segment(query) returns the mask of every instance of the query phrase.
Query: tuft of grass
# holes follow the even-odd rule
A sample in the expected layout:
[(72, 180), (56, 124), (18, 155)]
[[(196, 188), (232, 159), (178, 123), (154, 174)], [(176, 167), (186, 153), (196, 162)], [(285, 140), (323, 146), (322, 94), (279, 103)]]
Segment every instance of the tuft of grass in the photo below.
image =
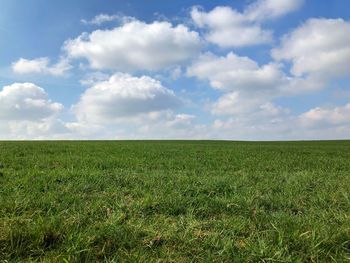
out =
[(0, 261), (7, 262), (221, 262), (341, 262), (350, 261), (350, 141), (286, 142), (169, 141), (133, 141), (45, 142), (0, 142)]

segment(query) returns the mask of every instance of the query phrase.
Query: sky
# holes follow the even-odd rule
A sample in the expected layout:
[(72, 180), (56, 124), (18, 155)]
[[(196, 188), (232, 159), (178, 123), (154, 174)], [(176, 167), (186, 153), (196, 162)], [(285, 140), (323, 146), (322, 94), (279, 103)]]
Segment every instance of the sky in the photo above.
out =
[(295, 140), (350, 139), (350, 2), (346, 0), (265, 0), (172, 1), (82, 0), (68, 1), (29, 0), (25, 1), (0, 0), (0, 140), (53, 139), (212, 139), (235, 140)]

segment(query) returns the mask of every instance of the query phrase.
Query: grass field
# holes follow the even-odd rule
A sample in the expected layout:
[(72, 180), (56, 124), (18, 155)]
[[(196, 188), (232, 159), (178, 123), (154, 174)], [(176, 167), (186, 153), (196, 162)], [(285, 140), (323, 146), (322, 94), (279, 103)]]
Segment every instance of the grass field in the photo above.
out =
[(140, 141), (95, 142), (0, 142), (0, 262), (245, 262), (345, 262), (350, 260), (350, 141), (308, 142)]

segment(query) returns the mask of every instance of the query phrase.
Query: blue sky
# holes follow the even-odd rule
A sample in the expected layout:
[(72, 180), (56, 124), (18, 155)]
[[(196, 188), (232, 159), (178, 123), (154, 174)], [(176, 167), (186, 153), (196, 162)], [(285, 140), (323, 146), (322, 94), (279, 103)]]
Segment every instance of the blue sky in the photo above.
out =
[(333, 139), (350, 138), (350, 2), (345, 0), (256, 0), (236, 1), (106, 1), (94, 0), (58, 1), (32, 0), (23, 2), (0, 0), (0, 139), (223, 139), (246, 140)]

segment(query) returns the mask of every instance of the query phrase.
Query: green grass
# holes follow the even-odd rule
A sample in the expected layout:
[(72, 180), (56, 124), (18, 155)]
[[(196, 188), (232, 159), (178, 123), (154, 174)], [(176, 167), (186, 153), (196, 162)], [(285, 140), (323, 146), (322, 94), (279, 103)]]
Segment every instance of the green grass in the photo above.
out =
[(226, 262), (344, 262), (350, 260), (350, 141), (298, 142), (223, 142), (201, 141), (152, 141), (102, 142), (0, 142), (0, 163), (4, 166), (0, 170), (0, 261), (7, 262)]

